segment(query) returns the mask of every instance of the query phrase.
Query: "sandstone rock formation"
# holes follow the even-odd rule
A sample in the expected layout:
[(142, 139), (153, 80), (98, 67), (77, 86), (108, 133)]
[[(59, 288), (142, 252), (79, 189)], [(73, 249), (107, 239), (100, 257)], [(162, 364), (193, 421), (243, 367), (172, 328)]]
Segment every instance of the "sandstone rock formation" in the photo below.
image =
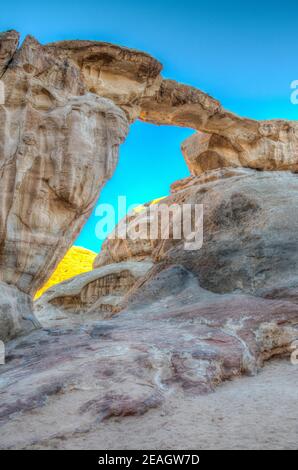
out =
[(118, 306), (124, 299), (124, 297), (140, 278), (143, 278), (153, 265), (151, 261), (143, 262), (139, 262), (129, 261), (121, 263), (111, 264), (102, 268), (95, 269), (89, 272), (81, 274), (54, 286), (46, 291), (43, 295), (40, 300), (35, 302), (35, 312), (42, 323), (49, 320), (55, 321), (55, 315), (61, 316), (60, 308), (64, 312), (70, 311), (71, 313), (82, 314), (85, 320), (90, 313), (92, 318), (108, 318), (119, 310)]
[(1, 240), (1, 253), (0, 260), (2, 281), (13, 284), (26, 293), (33, 294), (49, 275), (75, 237), (90, 213), (104, 183), (112, 174), (117, 162), (118, 145), (123, 141), (127, 131), (127, 123), (124, 113), (110, 101), (84, 92), (84, 88), (77, 69), (38, 44), (35, 40), (28, 37), (14, 56), (2, 78), (5, 86), (5, 105), (1, 107)]
[(72, 243), (91, 211), (104, 183), (112, 174), (117, 163), (118, 147), (128, 132), (128, 123), (138, 118), (149, 122), (190, 127), (209, 135), (196, 134), (184, 147), (186, 159), (193, 174), (200, 174), (203, 170), (227, 166), (246, 166), (261, 169), (297, 170), (297, 123), (281, 121), (260, 122), (241, 118), (223, 109), (218, 101), (192, 87), (163, 79), (160, 73), (162, 67), (159, 62), (145, 53), (105, 43), (86, 41), (65, 41), (42, 46), (29, 35), (18, 50), (18, 32), (10, 31), (0, 35), (0, 76), (4, 87), (5, 103), (0, 106), (0, 186), (1, 204), (0, 229), (0, 281), (16, 286), (23, 292), (32, 296), (44, 283)]
[[(184, 240), (166, 239), (149, 240), (117, 239), (114, 233), (105, 242), (95, 262), (94, 279), (112, 269), (115, 273), (128, 263), (150, 266), (139, 278), (135, 279), (117, 300), (117, 310), (121, 312), (106, 327), (126, 330), (128, 320), (130, 334), (128, 344), (132, 340), (134, 328), (139, 332), (142, 324), (143, 337), (139, 338), (141, 350), (149, 355), (150, 368), (159, 369), (159, 386), (156, 377), (148, 382), (158, 390), (147, 398), (137, 399), (130, 393), (126, 397), (122, 395), (96, 400), (96, 410), (101, 413), (111, 406), (111, 415), (132, 414), (142, 412), (151, 406), (158, 406), (165, 398), (166, 392), (179, 384), (195, 393), (207, 391), (225, 379), (243, 373), (254, 373), (263, 362), (273, 356), (286, 354), (298, 334), (297, 279), (298, 179), (292, 172), (260, 172), (248, 169), (223, 169), (207, 172), (199, 177), (192, 177), (175, 183), (172, 188), (172, 195), (164, 199), (157, 205), (204, 204), (204, 243), (200, 250), (185, 250)], [(39, 319), (47, 325), (63, 324), (63, 312), (82, 312), (85, 324), (91, 321), (80, 301), (76, 307), (77, 295), (72, 286), (78, 285), (81, 296), (85, 282), (83, 276), (55, 288), (41, 299), (42, 313)], [(90, 295), (88, 309), (99, 318), (105, 318), (102, 294), (93, 289), (94, 299)], [(151, 215), (145, 211), (128, 215), (125, 222), (139, 225)], [(48, 318), (42, 312), (49, 312), (53, 304), (58, 310)], [(71, 322), (78, 321), (73, 315), (67, 315)], [(112, 334), (113, 343), (117, 342), (118, 334)], [(112, 290), (107, 293), (113, 295), (113, 283), (109, 280)], [(220, 346), (217, 356), (213, 351)], [(153, 352), (148, 346), (154, 344)], [(165, 384), (161, 379), (165, 373)], [(290, 189), (292, 198), (287, 197)]]
[(31, 297), (13, 286), (0, 282), (0, 341), (7, 341), (21, 334), (28, 333), (41, 326), (40, 324), (33, 314)]
[(273, 120), (260, 122), (256, 135), (247, 136), (240, 127), (238, 135), (230, 135), (228, 130), (222, 134), (214, 133), (197, 132), (186, 140), (182, 145), (182, 152), (192, 175), (198, 176), (209, 170), (227, 167), (245, 167), (260, 170), (289, 170), (294, 172), (298, 172), (298, 145), (297, 141), (298, 129), (297, 123), (284, 121)]
[[(15, 52), (17, 34), (12, 32), (0, 37), (1, 47), (2, 80), (5, 90), (5, 104), (0, 107), (0, 198), (1, 202), (0, 223), (0, 280), (17, 287), (22, 292), (33, 295), (49, 276), (71, 244), (90, 214), (105, 181), (112, 175), (117, 163), (119, 145), (127, 134), (127, 120), (124, 113), (110, 100), (88, 93), (81, 78), (79, 69), (67, 60), (58, 56), (49, 48), (44, 48), (31, 37), (27, 37), (20, 49)], [(6, 314), (0, 306), (1, 316)]]
[(47, 328), (18, 339), (7, 345), (7, 364), (1, 367), (0, 404), (1, 448), (56, 448), (71, 447), (75, 439), (79, 448), (89, 443), (88, 439), (91, 434), (102, 435), (106, 427), (105, 421), (141, 415), (154, 408), (164, 408), (171, 397), (183, 392), (189, 396), (210, 392), (224, 380), (232, 379), (240, 374), (255, 374), (265, 361), (276, 355), (289, 354), (289, 346), (297, 334), (298, 304), (290, 301), (265, 299), (236, 294), (213, 294), (200, 288), (195, 277), (178, 267), (172, 267), (161, 279), (157, 277), (151, 281), (151, 300), (156, 288), (165, 285), (168, 291), (168, 282), (179, 287), (180, 292), (166, 299), (159, 295), (154, 305), (143, 308), (135, 304), (136, 308), (120, 314), (107, 321), (86, 321), (82, 324), (75, 317), (49, 324)]
[(1, 33), (0, 34), (0, 79), (1, 79), (5, 71), (15, 52), (18, 46), (19, 40), (19, 35), (16, 31), (13, 30)]
[(223, 109), (219, 102), (196, 89), (170, 80), (163, 80), (159, 89), (154, 96), (143, 100), (140, 118), (148, 122), (189, 127), (201, 131), (193, 135), (183, 144), (182, 149), (190, 170), (196, 176), (206, 170), (230, 166), (247, 167), (262, 170), (288, 170), (297, 172), (298, 146), (298, 121), (273, 120), (257, 121), (240, 117)]
[[(223, 109), (219, 102), (197, 89), (161, 78), (161, 63), (146, 54), (110, 44), (86, 41), (66, 41), (42, 46), (29, 35), (18, 50), (18, 33), (11, 31), (0, 35), (0, 72), (6, 100), (0, 109), (0, 339), (6, 341), (27, 332), (26, 339), (18, 338), (7, 344), (7, 364), (0, 370), (0, 424), (5, 431), (21, 425), (26, 429), (20, 445), (28, 447), (90, 432), (106, 418), (143, 414), (149, 409), (163, 404), (171, 393), (181, 390), (194, 394), (209, 392), (223, 381), (241, 374), (254, 374), (270, 357), (288, 355), (298, 334), (298, 239), (297, 123), (277, 120), (260, 122), (239, 117)], [(172, 194), (158, 203), (155, 208), (188, 205), (204, 207), (204, 237), (201, 249), (184, 249), (189, 236), (176, 238), (177, 219), (173, 217), (168, 222), (169, 237), (165, 239), (160, 235), (153, 239), (108, 238), (94, 264), (94, 270), (71, 279), (48, 290), (36, 304), (36, 314), (44, 329), (32, 331), (40, 326), (33, 313), (31, 298), (49, 276), (72, 243), (92, 209), (105, 182), (111, 177), (117, 163), (119, 146), (128, 132), (128, 125), (136, 119), (162, 124), (190, 127), (198, 131), (182, 145), (182, 149), (192, 176), (172, 184)], [(28, 425), (34, 413), (50, 420), (67, 409), (59, 432), (47, 427), (37, 436)], [(125, 222), (136, 227), (148, 222), (149, 215), (146, 210), (127, 215)], [(12, 446), (9, 436), (2, 447)]]
[[(290, 172), (262, 172), (246, 169), (222, 169), (208, 172), (201, 176), (174, 183), (172, 195), (161, 201), (159, 205), (186, 204), (204, 204), (204, 241), (201, 250), (191, 251), (184, 249), (184, 240), (140, 240), (109, 238), (104, 242), (102, 249), (95, 261), (94, 266), (98, 267), (113, 262), (150, 258), (158, 265), (179, 264), (197, 276), (201, 286), (211, 291), (220, 293), (238, 291), (255, 294), (261, 289), (268, 288), (278, 284), (293, 280), (298, 270), (298, 177)], [(134, 224), (141, 223), (150, 215), (142, 213), (126, 217), (129, 222), (133, 218)]]
[(160, 73), (162, 66), (158, 61), (147, 54), (136, 50), (130, 49), (107, 43), (92, 41), (61, 41), (63, 42), (53, 43), (46, 46), (55, 56), (62, 57), (76, 65), (81, 74), (82, 79), (87, 90), (93, 93), (110, 99), (125, 111), (130, 122), (139, 117), (141, 101), (147, 96), (151, 97), (159, 87), (161, 80)]
[(86, 248), (78, 246), (73, 245), (59, 263), (51, 276), (48, 280), (36, 294), (34, 300), (38, 299), (41, 295), (51, 287), (62, 282), (80, 274), (91, 271), (94, 261), (96, 257), (96, 253)]

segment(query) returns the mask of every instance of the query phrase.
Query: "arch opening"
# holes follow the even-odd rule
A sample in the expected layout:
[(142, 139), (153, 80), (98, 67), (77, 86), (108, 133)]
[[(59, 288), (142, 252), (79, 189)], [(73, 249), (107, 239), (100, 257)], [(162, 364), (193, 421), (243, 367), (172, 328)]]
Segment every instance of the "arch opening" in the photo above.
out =
[(96, 230), (96, 226), (99, 220), (97, 213), (99, 205), (111, 204), (115, 212), (115, 222), (110, 229), (114, 227), (123, 214), (119, 210), (119, 197), (126, 197), (126, 208), (137, 206), (168, 195), (170, 191), (170, 185), (177, 180), (188, 177), (190, 173), (180, 149), (181, 143), (195, 131), (191, 129), (164, 125), (159, 126), (140, 121), (132, 124), (127, 138), (120, 148), (119, 162), (113, 175), (102, 190), (97, 203), (79, 235), (65, 257), (61, 260), (53, 274), (44, 286), (37, 292), (36, 299), (50, 287), (78, 274), (91, 270), (94, 259), (101, 249), (104, 238), (99, 239)]

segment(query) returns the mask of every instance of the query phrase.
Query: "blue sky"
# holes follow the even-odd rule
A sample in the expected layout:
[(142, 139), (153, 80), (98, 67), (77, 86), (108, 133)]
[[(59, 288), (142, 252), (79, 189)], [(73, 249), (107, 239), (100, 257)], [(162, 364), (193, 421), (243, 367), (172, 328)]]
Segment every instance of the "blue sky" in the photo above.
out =
[[(298, 107), (290, 102), (290, 83), (298, 78), (298, 9), (297, 2), (289, 0), (279, 1), (266, 1), (233, 2), (229, 0), (208, 2), (199, 0), (169, 1), (164, 0), (138, 1), (128, 0), (124, 1), (66, 0), (46, 2), (28, 0), (7, 2), (1, 5), (0, 30), (17, 29), (23, 35), (32, 34), (42, 43), (66, 39), (88, 39), (108, 41), (143, 50), (150, 53), (164, 64), (163, 76), (199, 87), (219, 100), (226, 108), (244, 116), (260, 119), (279, 118), (298, 119)], [(180, 151), (180, 144), (192, 131), (185, 129), (156, 126), (138, 122), (131, 127), (128, 139), (121, 148), (120, 161), (114, 176), (101, 193), (100, 201), (116, 203), (118, 194), (126, 194), (130, 203), (141, 203), (168, 193), (170, 183), (189, 174)], [(98, 220), (93, 214), (81, 233), (76, 243), (99, 252), (100, 242), (95, 235), (95, 225)]]

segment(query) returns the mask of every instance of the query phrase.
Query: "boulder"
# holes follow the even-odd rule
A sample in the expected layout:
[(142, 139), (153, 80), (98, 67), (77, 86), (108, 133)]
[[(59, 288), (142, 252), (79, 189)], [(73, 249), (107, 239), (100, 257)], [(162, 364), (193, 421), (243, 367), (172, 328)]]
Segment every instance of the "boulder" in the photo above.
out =
[(296, 122), (290, 122), (278, 120), (260, 122), (257, 134), (246, 140), (246, 135), (240, 125), (237, 135), (229, 135), (229, 131), (220, 134), (216, 133), (197, 132), (183, 142), (181, 147), (185, 160), (192, 175), (198, 176), (209, 170), (231, 167), (231, 168), (240, 167), (271, 171), (287, 171), (298, 172), (298, 140), (298, 127)]
[(32, 298), (15, 287), (2, 282), (0, 282), (0, 340), (6, 342), (22, 334), (30, 333), (33, 329), (40, 328), (40, 325), (33, 313)]

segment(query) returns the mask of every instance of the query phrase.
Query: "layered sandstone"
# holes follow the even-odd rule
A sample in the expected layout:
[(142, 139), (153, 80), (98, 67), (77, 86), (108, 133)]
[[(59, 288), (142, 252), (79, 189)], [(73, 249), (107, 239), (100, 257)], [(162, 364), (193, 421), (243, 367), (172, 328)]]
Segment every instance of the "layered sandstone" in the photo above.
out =
[(16, 285), (23, 292), (34, 294), (49, 275), (74, 239), (89, 215), (104, 183), (112, 174), (117, 163), (118, 147), (127, 133), (127, 123), (124, 113), (109, 100), (86, 93), (77, 69), (38, 44), (35, 40), (29, 37), (17, 52), (2, 78), (5, 86), (5, 105), (1, 107), (1, 202), (0, 261), (2, 281)]
[(191, 172), (196, 175), (206, 170), (230, 166), (246, 167), (265, 170), (290, 170), (296, 172), (298, 168), (298, 126), (296, 121), (274, 120), (259, 121), (240, 117), (224, 109), (219, 101), (194, 87), (163, 78), (160, 74), (162, 66), (157, 60), (142, 52), (110, 44), (91, 41), (64, 41), (47, 45), (47, 48), (54, 50), (56, 55), (63, 56), (77, 65), (81, 72), (85, 87), (93, 93), (110, 98), (125, 111), (130, 122), (138, 118), (144, 121), (156, 124), (173, 125), (192, 128), (200, 131), (183, 144), (183, 152)]
[[(0, 146), (1, 150), (0, 169), (0, 197), (1, 201), (0, 224), (0, 281), (16, 286), (20, 291), (32, 296), (44, 283), (72, 243), (90, 214), (104, 183), (112, 175), (118, 161), (118, 147), (127, 134), (128, 126), (125, 113), (110, 100), (88, 92), (81, 77), (79, 68), (63, 57), (59, 57), (52, 49), (42, 46), (29, 36), (15, 53), (17, 33), (11, 32), (1, 36), (2, 81), (5, 93), (5, 104), (0, 107)], [(5, 314), (1, 307), (1, 315)]]
[[(47, 324), (47, 328), (32, 333), (9, 344), (7, 348), (8, 363), (1, 367), (1, 379), (0, 383), (1, 401), (0, 408), (1, 448), (70, 448), (75, 441), (78, 448), (90, 445), (90, 436), (96, 434), (96, 441), (105, 432), (109, 422), (114, 427), (127, 417), (133, 417), (132, 428), (138, 417), (155, 408), (164, 416), (163, 425), (167, 425), (169, 399), (178, 395), (181, 401), (213, 391), (224, 381), (233, 379), (241, 374), (251, 375), (256, 373), (266, 360), (278, 356), (291, 354), (291, 343), (297, 337), (298, 305), (292, 301), (265, 299), (236, 294), (214, 294), (200, 288), (195, 277), (177, 265), (151, 279), (150, 296), (145, 298), (146, 308), (139, 300), (134, 309), (120, 314), (107, 321), (78, 321), (76, 316)], [(257, 413), (266, 421), (268, 417), (262, 408)], [(265, 391), (271, 396), (270, 381)], [(172, 286), (172, 295), (169, 297), (169, 282)], [(168, 294), (164, 296), (161, 291), (164, 286)], [(220, 424), (224, 430), (226, 422)], [(193, 427), (197, 430), (198, 422)], [(146, 294), (150, 291), (147, 285)]]
[(63, 57), (75, 64), (80, 71), (84, 86), (92, 93), (109, 98), (126, 112), (128, 118), (131, 122), (139, 117), (141, 100), (148, 96), (152, 96), (159, 87), (161, 80), (160, 73), (162, 66), (158, 61), (149, 55), (143, 52), (107, 43), (92, 41), (64, 41), (50, 44), (46, 47), (56, 56)]
[[(264, 288), (271, 287), (280, 282), (289, 281), (296, 276), (298, 265), (298, 177), (290, 172), (260, 172), (248, 169), (224, 169), (207, 172), (199, 177), (190, 178), (174, 183), (172, 195), (162, 200), (158, 206), (165, 205), (169, 207), (174, 204), (202, 204), (204, 212), (203, 228), (204, 234), (203, 244), (200, 250), (185, 250), (185, 239), (176, 240), (172, 237), (166, 239), (160, 238), (155, 240), (145, 239), (117, 238), (113, 235), (104, 242), (102, 249), (95, 261), (94, 266), (99, 267), (109, 263), (130, 260), (152, 259), (156, 264), (179, 264), (196, 275), (204, 288), (216, 292), (232, 292), (236, 290), (253, 294)], [(126, 216), (126, 223), (135, 225), (149, 223), (150, 211)], [(172, 234), (172, 226), (168, 233)]]
[[(176, 184), (176, 190), (163, 204), (190, 202), (204, 205), (207, 233), (203, 248), (195, 256), (184, 250), (177, 240), (132, 241), (128, 240), (107, 241), (94, 266), (100, 266), (131, 259), (136, 263), (152, 259), (154, 263), (179, 264), (199, 278), (202, 286), (217, 292), (231, 292), (236, 289), (251, 293), (270, 286), (279, 278), (289, 277), (296, 266), (295, 247), (295, 210), (296, 178), (289, 173), (270, 175), (231, 169), (239, 166), (270, 170), (277, 169), (297, 171), (297, 123), (276, 120), (259, 122), (239, 117), (223, 109), (219, 102), (197, 89), (161, 78), (161, 63), (144, 53), (109, 44), (86, 41), (68, 41), (42, 46), (29, 35), (18, 50), (18, 33), (11, 31), (1, 35), (1, 74), (5, 95), (5, 104), (0, 108), (1, 130), (1, 184), (0, 281), (13, 286), (26, 295), (33, 295), (49, 276), (73, 241), (92, 209), (104, 183), (112, 174), (117, 163), (118, 149), (128, 130), (128, 123), (137, 118), (158, 124), (189, 126), (199, 131), (182, 146), (191, 173), (202, 178)], [(207, 171), (226, 167), (219, 177)], [(274, 275), (268, 274), (272, 256), (275, 261)], [(282, 246), (283, 261), (275, 246)], [(289, 186), (292, 190), (291, 201), (286, 196)], [(132, 222), (144, 216), (132, 215)]]
[[(239, 117), (223, 109), (219, 102), (195, 88), (161, 78), (161, 63), (144, 53), (109, 44), (87, 41), (67, 41), (43, 46), (29, 36), (18, 50), (18, 33), (11, 31), (0, 35), (0, 72), (4, 88), (5, 102), (0, 108), (0, 339), (6, 341), (27, 332), (26, 339), (18, 338), (7, 345), (7, 364), (0, 369), (0, 421), (5, 439), (1, 445), (8, 448), (17, 445), (25, 447), (56, 445), (78, 436), (82, 439), (101, 426), (102, 421), (109, 418), (144, 414), (147, 410), (163, 406), (169, 396), (180, 391), (196, 395), (212, 391), (223, 381), (244, 374), (255, 374), (267, 359), (277, 356), (289, 356), (298, 337), (298, 263), (297, 242), (298, 224), (297, 123), (277, 120), (260, 122)], [(73, 278), (48, 290), (35, 305), (43, 329), (32, 331), (40, 326), (32, 312), (31, 297), (49, 276), (72, 243), (92, 209), (103, 185), (112, 174), (117, 163), (119, 146), (127, 134), (128, 124), (138, 118), (151, 123), (191, 127), (197, 131), (182, 147), (192, 177), (173, 183), (171, 195), (159, 202), (156, 208), (189, 205), (204, 207), (204, 245), (186, 249), (187, 238), (173, 236), (179, 220), (171, 217), (166, 228), (170, 236), (151, 239), (110, 237), (105, 242), (92, 271)], [(135, 228), (149, 222), (148, 205), (143, 210), (126, 216), (125, 223)], [(32, 425), (32, 418), (41, 423), (38, 434)], [(23, 431), (20, 439), (11, 436), (20, 426)], [(53, 430), (53, 421), (59, 421), (59, 429)]]
[(298, 126), (296, 122), (290, 122), (278, 120), (260, 122), (256, 135), (247, 139), (241, 128), (236, 136), (230, 135), (228, 130), (222, 134), (201, 132), (199, 131), (183, 142), (181, 149), (191, 174), (198, 176), (209, 170), (228, 167), (242, 167), (260, 170), (288, 170), (294, 172), (298, 172)]
[(2, 77), (18, 46), (19, 40), (19, 35), (16, 31), (13, 30), (1, 33), (0, 34), (0, 78)]
[(118, 311), (121, 304), (128, 293), (138, 280), (143, 278), (153, 265), (152, 261), (142, 262), (127, 261), (127, 262), (113, 264), (84, 273), (73, 277), (48, 289), (39, 300), (35, 302), (35, 311), (41, 322), (47, 321), (49, 319), (55, 321), (56, 314), (60, 315), (60, 311), (78, 314), (83, 314), (85, 320), (88, 314), (93, 318), (108, 318)]
[(5, 342), (17, 336), (30, 333), (33, 330), (41, 326), (33, 313), (31, 297), (13, 286), (2, 282), (0, 282), (0, 340)]
[[(29, 35), (17, 51), (18, 33), (11, 31), (1, 35), (1, 70), (5, 91), (5, 103), (1, 108), (1, 193), (2, 205), (0, 266), (7, 267), (1, 274), (2, 281), (12, 283), (25, 292), (33, 294), (44, 282), (68, 248), (90, 213), (102, 186), (112, 174), (117, 162), (118, 146), (127, 134), (127, 122), (138, 118), (155, 123), (186, 126), (209, 133), (199, 141), (185, 146), (185, 156), (192, 172), (198, 174), (206, 169), (227, 166), (249, 166), (260, 169), (288, 169), (296, 171), (297, 150), (296, 145), (297, 123), (281, 121), (259, 122), (238, 117), (224, 110), (220, 103), (197, 89), (161, 78), (161, 64), (145, 53), (109, 44), (89, 41), (66, 41), (42, 46)], [(198, 133), (191, 139), (198, 139)]]

